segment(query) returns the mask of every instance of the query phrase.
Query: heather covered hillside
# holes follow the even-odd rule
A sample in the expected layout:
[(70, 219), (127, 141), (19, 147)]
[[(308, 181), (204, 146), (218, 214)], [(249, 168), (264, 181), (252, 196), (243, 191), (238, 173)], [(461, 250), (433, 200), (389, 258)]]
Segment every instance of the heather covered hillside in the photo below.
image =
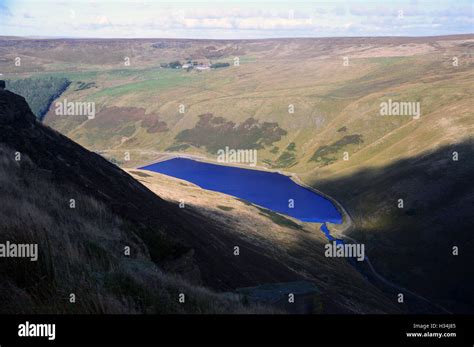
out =
[[(394, 159), (412, 156), (447, 142), (454, 137), (461, 138), (468, 136), (469, 104), (472, 97), (473, 61), (469, 51), (474, 44), (472, 35), (412, 38), (338, 38), (239, 40), (174, 40), (170, 39), (104, 40), (35, 40), (21, 39), (0, 41), (6, 47), (2, 54), (5, 61), (1, 67), (8, 78), (66, 78), (72, 83), (56, 101), (96, 102), (96, 117), (57, 115), (53, 106), (45, 117), (45, 122), (86, 147), (122, 163), (125, 150), (134, 153), (128, 165), (148, 162), (156, 158), (156, 152), (175, 152), (197, 154), (214, 159), (216, 148), (222, 147), (229, 138), (238, 148), (258, 148), (260, 165), (301, 173), (318, 169), (322, 173), (345, 170), (358, 165), (385, 165)], [(420, 120), (409, 116), (380, 115), (381, 103), (395, 101), (420, 103)], [(189, 61), (204, 64), (227, 61), (230, 65), (224, 68), (203, 70), (183, 68)], [(7, 62), (20, 52), (28, 54), (21, 69), (10, 66)], [(180, 62), (181, 68), (161, 67), (174, 61)], [(285, 149), (292, 142), (298, 150), (292, 152)], [(346, 151), (352, 159), (348, 162), (342, 159)]]

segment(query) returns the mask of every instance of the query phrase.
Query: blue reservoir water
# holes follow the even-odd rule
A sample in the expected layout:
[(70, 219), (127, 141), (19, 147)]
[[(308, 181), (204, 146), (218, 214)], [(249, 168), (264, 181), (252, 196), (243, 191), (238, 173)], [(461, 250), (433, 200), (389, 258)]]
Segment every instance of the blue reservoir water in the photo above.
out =
[[(288, 177), (281, 174), (256, 170), (206, 163), (185, 158), (175, 158), (169, 160), (149, 165), (141, 168), (142, 169), (156, 172), (191, 182), (205, 189), (223, 193), (246, 200), (255, 204), (292, 217), (304, 222), (335, 223), (342, 223), (342, 216), (331, 201), (308, 189), (297, 184)], [(289, 204), (291, 198), (294, 202), (294, 207), (290, 209)], [(331, 236), (322, 228), (329, 240)]]

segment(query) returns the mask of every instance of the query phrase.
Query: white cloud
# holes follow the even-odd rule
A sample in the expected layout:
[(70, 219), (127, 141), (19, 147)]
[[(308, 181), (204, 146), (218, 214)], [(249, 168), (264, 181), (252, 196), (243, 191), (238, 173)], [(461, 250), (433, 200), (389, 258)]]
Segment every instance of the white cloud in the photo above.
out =
[[(454, 6), (445, 0), (435, 2), (423, 1), (394, 0), (388, 4), (366, 0), (350, 2), (339, 0), (332, 2), (321, 1), (283, 0), (270, 2), (258, 0), (245, 2), (176, 0), (170, 1), (146, 1), (116, 0), (112, 1), (74, 0), (70, 1), (44, 0), (38, 2), (19, 0), (12, 2), (10, 8), (5, 7), (0, 0), (0, 11), (11, 15), (0, 20), (0, 28), (5, 35), (79, 36), (88, 37), (128, 37), (134, 33), (143, 37), (155, 37), (162, 35), (169, 37), (191, 37), (250, 38), (284, 36), (349, 36), (398, 35), (430, 35), (452, 33), (472, 32), (472, 17), (469, 10), (472, 6), (468, 0), (461, 0)], [(403, 20), (398, 19), (399, 10), (403, 10)]]
[(293, 19), (293, 20), (285, 18), (272, 18), (254, 17), (252, 18), (244, 18), (236, 20), (236, 28), (241, 29), (257, 29), (261, 30), (288, 29), (290, 30), (295, 29), (311, 29), (313, 26), (313, 22), (311, 18), (307, 19)]

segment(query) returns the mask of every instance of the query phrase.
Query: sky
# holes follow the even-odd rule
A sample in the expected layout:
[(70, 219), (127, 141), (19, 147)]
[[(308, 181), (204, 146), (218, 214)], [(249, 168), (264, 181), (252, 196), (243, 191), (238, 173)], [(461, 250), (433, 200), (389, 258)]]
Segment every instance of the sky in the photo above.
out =
[(442, 0), (421, 1), (411, 0), (378, 1), (356, 0), (351, 1), (283, 0), (198, 1), (122, 0), (0, 0), (0, 36), (124, 38), (147, 38), (251, 39), (281, 37), (422, 36), (474, 33), (473, 0), (446, 1)]

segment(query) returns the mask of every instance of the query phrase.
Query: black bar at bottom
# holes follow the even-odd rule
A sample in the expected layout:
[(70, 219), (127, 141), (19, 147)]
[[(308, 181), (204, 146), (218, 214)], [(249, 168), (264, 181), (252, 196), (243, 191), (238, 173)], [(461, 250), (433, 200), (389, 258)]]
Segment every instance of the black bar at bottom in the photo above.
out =
[[(303, 315), (240, 315), (70, 315), (0, 315), (0, 346), (35, 344), (140, 344), (231, 344), (235, 343), (278, 344), (369, 344), (438, 345), (455, 346), (459, 345), (474, 346), (474, 315)], [(19, 326), (27, 322), (38, 324), (55, 324), (55, 340), (50, 340), (46, 337), (19, 337)], [(421, 336), (407, 336), (411, 333), (421, 333)]]

